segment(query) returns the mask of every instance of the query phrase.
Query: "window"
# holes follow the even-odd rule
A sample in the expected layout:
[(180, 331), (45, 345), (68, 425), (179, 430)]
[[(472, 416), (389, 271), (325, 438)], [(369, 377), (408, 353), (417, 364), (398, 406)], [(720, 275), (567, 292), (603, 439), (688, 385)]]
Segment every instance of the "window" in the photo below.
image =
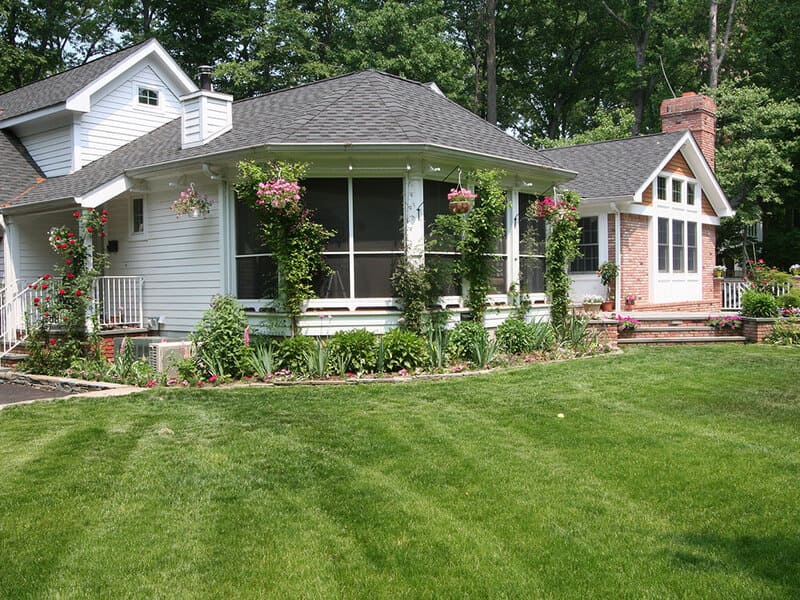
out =
[(672, 220), (672, 272), (682, 272), (684, 269), (684, 254), (685, 250), (684, 243), (684, 222), (679, 220)]
[(682, 192), (683, 188), (682, 181), (677, 179), (672, 179), (672, 201), (675, 203), (682, 203)]
[(677, 272), (697, 273), (698, 269), (698, 223), (693, 221), (673, 220), (666, 218), (658, 218), (657, 247), (658, 271), (662, 273)]
[(693, 222), (687, 222), (686, 225), (687, 253), (687, 271), (693, 273), (697, 273), (697, 223)]
[(138, 89), (138, 100), (139, 104), (151, 106), (158, 106), (158, 91), (148, 88), (140, 87)]
[[(305, 205), (316, 212), (315, 220), (336, 233), (327, 243), (322, 255), (333, 272), (315, 281), (315, 291), (320, 298), (339, 299), (362, 298), (387, 298), (392, 296), (390, 277), (402, 252), (403, 179), (383, 179), (313, 178), (302, 182), (306, 190), (303, 197)], [(237, 202), (236, 217), (237, 296), (245, 299), (276, 298), (278, 283), (277, 265), (260, 240), (257, 217), (251, 207)]]
[(656, 194), (657, 200), (662, 201), (666, 201), (667, 197), (667, 177), (663, 176), (658, 176), (657, 179)]
[(686, 203), (689, 205), (695, 205), (696, 197), (696, 184), (692, 182), (687, 182), (687, 190)]
[(133, 198), (131, 202), (131, 232), (134, 234), (143, 234), (145, 229), (144, 226), (144, 198)]
[(658, 272), (669, 272), (669, 254), (670, 250), (669, 237), (669, 219), (665, 218), (658, 218)]
[(544, 292), (545, 288), (544, 276), (545, 264), (546, 222), (542, 219), (530, 217), (527, 209), (536, 199), (534, 195), (519, 193), (519, 210), (520, 214), (519, 223), (520, 289), (521, 293)]
[(571, 273), (593, 273), (597, 271), (599, 267), (599, 248), (598, 217), (584, 217), (580, 219), (579, 224), (581, 228), (581, 236), (579, 244), (579, 249), (583, 256), (575, 258), (570, 266)]

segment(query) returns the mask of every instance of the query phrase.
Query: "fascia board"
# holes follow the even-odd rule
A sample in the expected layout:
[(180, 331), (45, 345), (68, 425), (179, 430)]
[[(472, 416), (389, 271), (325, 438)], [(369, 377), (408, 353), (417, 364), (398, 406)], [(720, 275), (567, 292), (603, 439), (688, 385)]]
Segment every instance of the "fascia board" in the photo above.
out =
[(97, 187), (83, 195), (75, 197), (75, 201), (81, 206), (85, 208), (95, 208), (117, 196), (127, 191), (133, 187), (133, 181), (125, 175), (121, 175)]

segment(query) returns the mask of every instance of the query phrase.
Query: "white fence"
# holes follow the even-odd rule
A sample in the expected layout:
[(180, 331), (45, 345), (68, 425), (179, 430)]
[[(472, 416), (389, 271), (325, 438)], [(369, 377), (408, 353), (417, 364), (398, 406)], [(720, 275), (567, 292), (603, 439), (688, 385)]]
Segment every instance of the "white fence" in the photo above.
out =
[[(741, 300), (743, 292), (749, 288), (749, 283), (742, 279), (725, 279), (723, 282), (722, 297), (722, 310), (741, 310)], [(772, 286), (771, 290), (773, 294), (777, 296), (788, 293), (793, 286), (790, 282), (785, 284), (776, 284)]]

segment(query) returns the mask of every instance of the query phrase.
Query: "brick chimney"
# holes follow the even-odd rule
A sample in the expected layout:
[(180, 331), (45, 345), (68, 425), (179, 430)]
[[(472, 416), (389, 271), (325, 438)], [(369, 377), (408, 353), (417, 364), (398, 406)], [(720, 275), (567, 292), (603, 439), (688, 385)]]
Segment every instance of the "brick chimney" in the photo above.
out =
[(715, 167), (716, 104), (712, 98), (695, 92), (686, 92), (681, 97), (664, 99), (660, 107), (660, 114), (662, 122), (662, 132), (691, 131), (700, 149), (713, 171)]

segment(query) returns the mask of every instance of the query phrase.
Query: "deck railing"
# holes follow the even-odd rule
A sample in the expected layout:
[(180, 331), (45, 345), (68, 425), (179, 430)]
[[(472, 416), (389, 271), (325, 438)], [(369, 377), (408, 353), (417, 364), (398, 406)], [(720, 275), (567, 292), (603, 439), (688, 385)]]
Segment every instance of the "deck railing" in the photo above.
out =
[(118, 327), (144, 327), (142, 294), (144, 278), (140, 276), (108, 276), (95, 279), (93, 294), (95, 309), (101, 329), (106, 329)]
[(29, 320), (35, 320), (39, 318), (39, 311), (34, 299), (41, 293), (37, 288), (44, 280), (40, 279), (32, 284), (23, 286), (21, 290), (12, 295), (8, 287), (3, 293), (4, 302), (0, 306), (0, 357), (10, 352), (25, 340), (27, 336), (27, 331)]
[[(749, 288), (749, 283), (742, 279), (725, 279), (723, 282), (722, 295), (722, 310), (741, 310), (741, 300), (743, 292)], [(793, 288), (790, 282), (785, 284), (773, 284), (770, 291), (777, 296), (788, 293)]]

